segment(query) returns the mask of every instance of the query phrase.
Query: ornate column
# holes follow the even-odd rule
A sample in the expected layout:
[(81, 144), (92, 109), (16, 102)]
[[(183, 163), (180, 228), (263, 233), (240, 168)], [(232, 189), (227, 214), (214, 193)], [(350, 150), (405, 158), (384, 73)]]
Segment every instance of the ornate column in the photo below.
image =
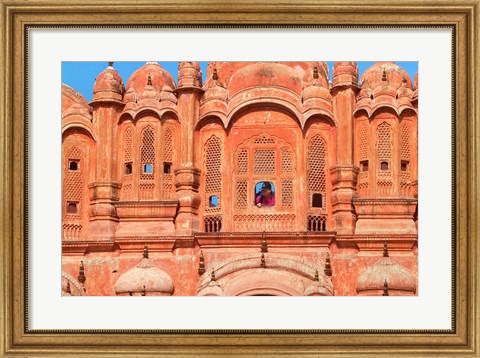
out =
[(332, 205), (333, 225), (332, 229), (337, 231), (338, 234), (351, 234), (354, 232), (356, 217), (354, 213), (354, 208), (352, 204), (352, 199), (356, 191), (358, 169), (354, 164), (354, 133), (353, 116), (356, 94), (358, 90), (358, 69), (355, 62), (337, 62), (334, 64), (332, 93), (333, 99), (333, 111), (337, 126), (336, 134), (337, 164), (330, 168), (330, 172), (332, 185)]
[(194, 167), (195, 160), (194, 141), (194, 127), (199, 117), (200, 100), (203, 93), (202, 84), (202, 76), (198, 62), (179, 62), (178, 85), (176, 91), (178, 98), (178, 102), (177, 106), (181, 125), (180, 136), (181, 140), (180, 149), (181, 158), (179, 168), (175, 170), (175, 181), (177, 197), (179, 202), (179, 207), (175, 223), (177, 233), (188, 235), (195, 231), (198, 231), (200, 226), (198, 215), (198, 210), (200, 203), (200, 197), (198, 191), (200, 180), (200, 170)]
[(93, 182), (89, 184), (90, 198), (90, 223), (88, 231), (88, 238), (96, 240), (109, 239), (114, 237), (118, 222), (114, 202), (119, 200), (119, 190), (121, 186), (117, 177), (117, 122), (124, 105), (123, 99), (124, 85), (119, 73), (112, 67), (114, 62), (110, 62), (108, 68), (97, 77), (94, 87), (93, 101), (89, 104), (93, 107), (93, 125), (96, 138), (96, 164)]

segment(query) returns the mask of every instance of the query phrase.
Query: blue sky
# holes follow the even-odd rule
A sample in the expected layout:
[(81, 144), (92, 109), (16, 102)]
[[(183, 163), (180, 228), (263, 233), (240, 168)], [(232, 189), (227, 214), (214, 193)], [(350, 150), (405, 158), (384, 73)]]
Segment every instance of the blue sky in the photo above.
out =
[[(96, 77), (108, 66), (107, 62), (62, 62), (62, 82), (75, 89), (81, 93), (89, 103), (92, 99), (92, 92)], [(113, 66), (120, 74), (125, 84), (132, 73), (146, 63), (144, 62), (114, 62)], [(418, 62), (395, 62), (400, 66), (404, 68), (409, 74), (413, 82), (415, 74), (418, 70)], [(159, 64), (171, 74), (177, 83), (178, 66), (178, 62), (164, 62), (158, 61)], [(364, 71), (376, 62), (357, 62), (359, 70), (359, 78)], [(201, 69), (205, 80), (206, 70), (208, 62), (200, 62)], [(332, 74), (333, 66), (334, 62), (327, 62), (329, 67), (330, 81)]]

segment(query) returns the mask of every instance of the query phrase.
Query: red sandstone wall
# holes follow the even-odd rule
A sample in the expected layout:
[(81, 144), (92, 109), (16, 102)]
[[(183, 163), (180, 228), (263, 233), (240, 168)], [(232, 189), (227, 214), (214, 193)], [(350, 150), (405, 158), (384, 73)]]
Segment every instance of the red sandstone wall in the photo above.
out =
[[(315, 283), (314, 271), (319, 271), (320, 279), (333, 282), (333, 295), (357, 295), (356, 282), (361, 273), (381, 261), (383, 243), (387, 240), (391, 260), (407, 269), (417, 282), (417, 254), (413, 212), (398, 214), (400, 208), (415, 207), (417, 194), (417, 132), (416, 97), (412, 98), (410, 79), (402, 80), (403, 73), (392, 65), (376, 65), (366, 72), (359, 88), (350, 63), (336, 66), (334, 89), (328, 82), (326, 65), (319, 63), (291, 63), (282, 64), (213, 63), (208, 66), (207, 81), (202, 90), (196, 63), (180, 65), (181, 85), (175, 97), (171, 94), (171, 79), (151, 63), (137, 72), (126, 90), (127, 107), (121, 101), (123, 84), (116, 74), (105, 83), (96, 83), (98, 93), (92, 109), (78, 93), (65, 87), (62, 94), (63, 160), (64, 179), (68, 173), (68, 148), (75, 144), (81, 148), (82, 178), (79, 191), (80, 218), (64, 218), (62, 271), (76, 279), (83, 260), (86, 280), (84, 286), (87, 295), (115, 295), (114, 287), (119, 277), (141, 262), (143, 245), (148, 242), (150, 261), (170, 276), (174, 283), (174, 295), (197, 295), (203, 283), (209, 283), (211, 271), (238, 257), (258, 263), (258, 267), (235, 271), (223, 276), (219, 273), (218, 284), (224, 288), (247, 272), (252, 272), (252, 281), (238, 285), (257, 294), (279, 293), (282, 289), (252, 289), (262, 285), (260, 238), (225, 234), (236, 229), (235, 215), (264, 215), (293, 214), (296, 222), (284, 239), (269, 238), (268, 252), (264, 256), (266, 269), (272, 280), (284, 280), (299, 292)], [(293, 191), (294, 205), (288, 208), (275, 207), (259, 209), (253, 205), (252, 184), (267, 179), (279, 187), (282, 175), (277, 172), (249, 177), (248, 205), (241, 210), (237, 206), (235, 155), (238, 149), (263, 135), (275, 139), (277, 145), (290, 147), (294, 157)], [(171, 175), (172, 196), (164, 195), (162, 179), (156, 178), (154, 193), (148, 197), (136, 189), (125, 195), (124, 154), (126, 124), (134, 129), (134, 159), (140, 161), (140, 133), (147, 124), (155, 130), (156, 159), (154, 170), (156, 175), (163, 176), (164, 132), (168, 126), (174, 131), (173, 170), (184, 168), (183, 175)], [(314, 136), (320, 136), (326, 145), (327, 196), (325, 212), (310, 208), (308, 184), (308, 145)], [(213, 135), (219, 140), (222, 152), (219, 164), (221, 175), (220, 189), (221, 208), (212, 211), (206, 206), (205, 145)], [(392, 127), (391, 190), (387, 195), (377, 190), (379, 176), (376, 129), (383, 122)], [(307, 229), (306, 216), (315, 212), (328, 216), (326, 228), (338, 233), (316, 233), (315, 239), (299, 237)], [(206, 230), (202, 218), (213, 213), (222, 217), (222, 231), (218, 239), (193, 239), (194, 232)], [(408, 189), (402, 190), (402, 154), (402, 139), (408, 137)], [(133, 209), (117, 206), (119, 200), (137, 202), (138, 220), (126, 219), (122, 213)], [(164, 201), (175, 200), (175, 185), (182, 213), (181, 221)], [(371, 200), (380, 210), (371, 212), (359, 202), (355, 213), (355, 198)], [(198, 274), (200, 249), (204, 256), (206, 273), (202, 276)], [(327, 253), (331, 256), (332, 278), (324, 273)], [(291, 265), (280, 266), (281, 257), (291, 257)], [(369, 161), (368, 172), (362, 173), (361, 163), (364, 159)], [(411, 200), (386, 204), (385, 198)], [(134, 173), (132, 184), (138, 189), (138, 173)], [(156, 209), (142, 203), (138, 201), (155, 201)], [(64, 211), (69, 198), (64, 184)], [(362, 140), (367, 144), (366, 157), (362, 156)], [(355, 235), (355, 228), (361, 227), (364, 235)], [(402, 123), (408, 123), (407, 135), (402, 131)], [(254, 231), (262, 232), (266, 228), (259, 224)], [(362, 134), (361, 123), (367, 125), (366, 134)], [(410, 294), (414, 292), (397, 291), (390, 294)], [(354, 166), (361, 167), (357, 185), (357, 174)], [(394, 233), (386, 233), (388, 227), (396, 228)], [(337, 165), (339, 173), (328, 171)], [(305, 102), (306, 87), (310, 96)], [(366, 294), (382, 294), (380, 290)]]

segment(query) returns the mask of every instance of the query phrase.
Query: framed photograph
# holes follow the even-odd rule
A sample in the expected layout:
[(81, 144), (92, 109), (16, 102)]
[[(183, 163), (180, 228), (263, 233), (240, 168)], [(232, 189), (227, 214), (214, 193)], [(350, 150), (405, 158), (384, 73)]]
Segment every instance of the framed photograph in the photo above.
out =
[(347, 2), (207, 2), (93, 2), (79, 5), (71, 1), (2, 1), (2, 41), (1, 152), (2, 234), (2, 356), (99, 356), (206, 356), (247, 355), (276, 356), (428, 355), (473, 357), (479, 355), (478, 306), (478, 124), (479, 2), (403, 2), (393, 5)]

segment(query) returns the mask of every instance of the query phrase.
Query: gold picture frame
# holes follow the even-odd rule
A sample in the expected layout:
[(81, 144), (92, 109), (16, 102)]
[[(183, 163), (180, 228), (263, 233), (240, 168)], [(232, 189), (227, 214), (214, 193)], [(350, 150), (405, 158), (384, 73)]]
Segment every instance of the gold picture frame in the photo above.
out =
[[(480, 101), (479, 49), (480, 27), (480, 1), (402, 0), (389, 4), (376, 0), (359, 3), (352, 0), (315, 1), (309, 0), (287, 0), (283, 2), (246, 0), (236, 1), (157, 1), (107, 0), (78, 2), (74, 0), (26, 0), (10, 1), (0, 0), (2, 22), (0, 94), (0, 161), (2, 173), (0, 177), (0, 212), (2, 237), (0, 274), (1, 308), (1, 356), (17, 356), (168, 356), (293, 356), (385, 356), (393, 354), (415, 356), (474, 357), (480, 355), (479, 268), (477, 257), (480, 253), (478, 208), (480, 179), (478, 174)], [(27, 236), (26, 213), (28, 198), (25, 186), (27, 181), (26, 118), (27, 97), (26, 86), (27, 33), (29, 26), (133, 26), (138, 24), (147, 25), (205, 26), (248, 25), (304, 26), (399, 27), (448, 26), (453, 29), (455, 49), (454, 77), (455, 157), (455, 209), (453, 241), (455, 271), (453, 284), (455, 289), (452, 329), (444, 331), (378, 331), (356, 330), (323, 332), (299, 330), (277, 332), (245, 331), (180, 331), (158, 332), (145, 330), (127, 331), (78, 330), (74, 331), (34, 331), (27, 328), (26, 272), (29, 264), (25, 260)]]

